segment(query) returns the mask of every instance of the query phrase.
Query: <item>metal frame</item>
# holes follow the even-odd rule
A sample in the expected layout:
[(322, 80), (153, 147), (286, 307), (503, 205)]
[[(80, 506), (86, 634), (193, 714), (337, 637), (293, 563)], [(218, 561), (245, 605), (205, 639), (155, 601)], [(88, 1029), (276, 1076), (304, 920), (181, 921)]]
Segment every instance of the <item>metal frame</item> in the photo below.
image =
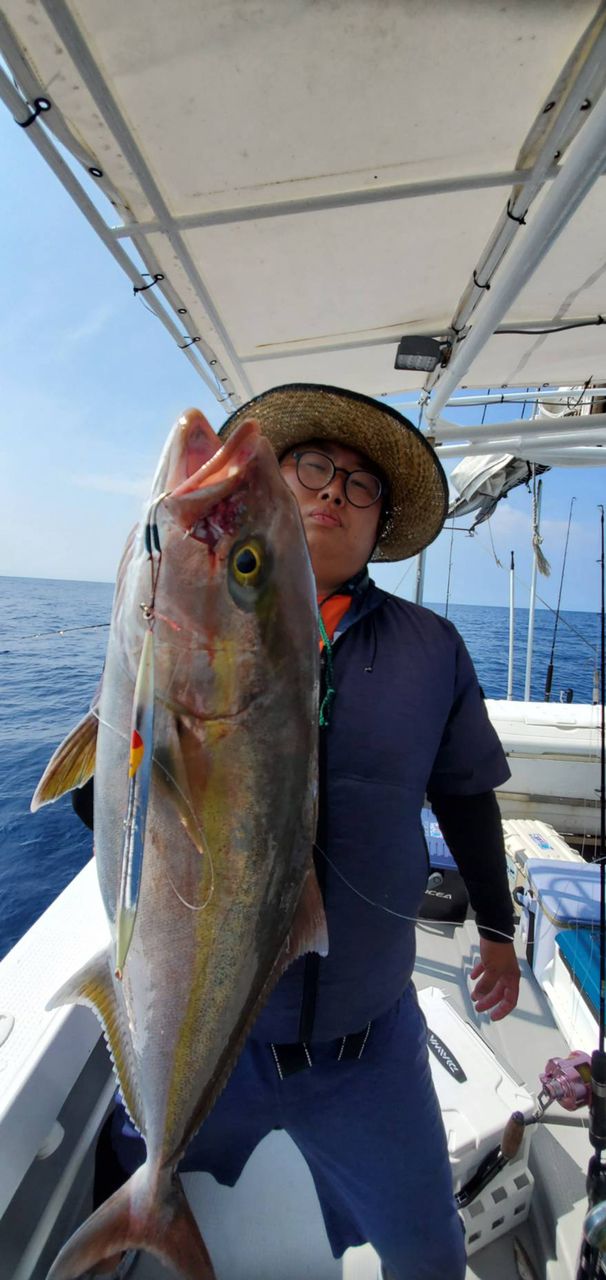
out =
[[(47, 136), (50, 127), (87, 168), (92, 163), (56, 107), (29, 129), (30, 137), (123, 270), (139, 288), (144, 282), (136, 266), (121, 249), (120, 240), (130, 240), (153, 276), (160, 268), (146, 235), (165, 234), (211, 325), (215, 328), (245, 393), (253, 394), (245, 365), (289, 356), (349, 350), (378, 345), (391, 345), (412, 326), (391, 327), (392, 333), (346, 341), (288, 343), (247, 354), (238, 354), (181, 235), (189, 229), (337, 208), (513, 184), (510, 198), (473, 275), (485, 284), (500, 265), (513, 241), (517, 239), (505, 286), (497, 279), (490, 295), (473, 280), (468, 283), (450, 327), (440, 333), (434, 328), (414, 331), (457, 339), (449, 366), (431, 375), (421, 396), (429, 427), (440, 434), (439, 413), (480, 349), (492, 334), (560, 327), (554, 319), (499, 324), (513, 300), (603, 168), (606, 157), (603, 133), (595, 121), (603, 118), (606, 75), (606, 7), (601, 5), (567, 62), (521, 150), (516, 167), (509, 172), (473, 175), (298, 197), (285, 201), (261, 202), (173, 218), (131, 132), (65, 0), (39, 0), (131, 170), (154, 216), (151, 220), (109, 227)], [(217, 398), (231, 408), (241, 400), (212, 348), (201, 335), (188, 331), (187, 358)], [(181, 336), (173, 318), (157, 302), (160, 293), (174, 315), (190, 313), (168, 281), (160, 281), (145, 300), (182, 348)], [(27, 95), (44, 94), (5, 20), (0, 16), (0, 33)], [(2, 74), (0, 94), (17, 116), (24, 110), (24, 100)], [(523, 225), (526, 211), (546, 183), (552, 183), (530, 228)], [(570, 158), (561, 166), (556, 162), (579, 133)], [(102, 176), (98, 186), (109, 193), (109, 183)], [(595, 142), (599, 147), (599, 159), (591, 160)], [(477, 307), (480, 318), (466, 328)], [(602, 99), (589, 111), (590, 105), (602, 93)]]
[[(534, 180), (534, 170), (517, 170), (398, 184), (296, 197), (287, 200), (265, 201), (170, 218), (167, 223), (152, 221), (136, 223), (136, 230), (144, 234), (164, 232), (170, 229), (185, 231), (207, 227), (301, 214), (452, 193), (514, 185), (523, 187)], [(112, 233), (118, 240), (132, 236), (132, 226), (127, 224), (112, 229)], [(559, 165), (553, 161), (545, 175), (546, 179), (553, 179), (559, 172)]]
[[(103, 218), (85, 192), (79, 181), (63, 159), (44, 128), (40, 128), (37, 121), (28, 131), (31, 141), (118, 264), (135, 287), (140, 288), (148, 282), (120, 245), (113, 242)], [(166, 290), (159, 286), (146, 292), (146, 303), (163, 325), (210, 391), (218, 398), (224, 398), (225, 393), (211, 368), (208, 372), (202, 364), (195, 346), (183, 348), (182, 343), (187, 334), (180, 332), (174, 320), (159, 302), (158, 290), (166, 296)], [(23, 117), (26, 104), (0, 66), (0, 97), (16, 119)], [(150, 274), (155, 274), (152, 263), (144, 260), (144, 265), (150, 266)]]
[[(582, 420), (579, 416), (555, 419), (536, 416), (531, 419), (513, 419), (508, 422), (486, 423), (477, 426), (461, 425), (441, 420), (436, 423), (434, 434), (436, 440), (442, 442), (467, 440), (473, 442), (492, 441), (517, 437), (529, 442), (557, 435), (559, 439), (577, 437), (580, 444), (581, 436), (593, 439), (593, 432), (606, 430), (606, 413), (583, 416)], [(559, 431), (558, 423), (566, 424), (570, 430)]]
[(591, 111), (571, 153), (524, 233), (523, 241), (518, 240), (507, 260), (507, 278), (502, 273), (492, 285), (490, 294), (486, 295), (479, 317), (467, 334), (459, 338), (451, 359), (434, 384), (434, 393), (425, 415), (431, 429), (438, 420), (440, 412), (469, 369), (476, 356), (494, 332), (514, 301), (602, 172), (606, 163), (606, 94), (604, 92)]
[[(532, 179), (522, 188), (515, 188), (463, 294), (452, 321), (452, 330), (455, 335), (465, 334), (475, 309), (485, 296), (487, 286), (491, 286), (494, 273), (525, 226), (525, 217), (531, 204), (543, 187), (554, 157), (559, 158), (578, 132), (586, 128), (585, 114), (602, 94), (606, 83), (606, 10), (602, 4), (561, 74), (543, 109), (520, 152), (518, 167), (525, 169), (537, 143), (537, 138), (542, 138), (534, 159)], [(444, 381), (453, 389), (452, 380), (438, 372), (429, 378), (426, 384), (427, 390)], [(440, 390), (428, 415), (431, 422), (446, 402)], [(470, 361), (459, 358), (459, 365), (469, 368)], [(486, 331), (484, 342), (497, 327), (493, 324), (492, 331)], [(484, 301), (482, 316), (487, 308)], [(506, 306), (498, 318), (505, 314)]]
[[(332, 351), (345, 351), (377, 346), (396, 346), (402, 336), (412, 332), (416, 336), (431, 337), (444, 340), (454, 340), (456, 336), (451, 328), (419, 325), (411, 321), (390, 327), (394, 332), (343, 341), (334, 338), (321, 342), (303, 339), (287, 343), (267, 346), (261, 351), (242, 353), (240, 358), (244, 364), (261, 363), (269, 360), (287, 358), (297, 354), (320, 354)], [(547, 320), (541, 319), (514, 321), (500, 325), (494, 331), (495, 336), (526, 332), (531, 336), (537, 329), (559, 331), (562, 327), (561, 322), (551, 317)], [(598, 316), (582, 317), (571, 324), (571, 327), (589, 327), (603, 323)], [(515, 401), (523, 398), (513, 395)]]
[[(63, 0), (39, 0), (42, 5), (89, 92), (136, 178), (146, 199), (160, 221), (170, 222), (170, 212), (119, 108), (72, 16)], [(179, 233), (168, 228), (166, 234), (172, 248), (184, 269), (213, 326), (217, 332), (247, 393), (252, 396), (253, 391), (230, 337), (183, 240)], [(143, 237), (133, 231), (132, 239), (139, 251)], [(227, 384), (229, 380), (226, 375), (218, 380)]]
[[(73, 136), (45, 87), (39, 84), (22, 55), (4, 15), (0, 12), (0, 42), (10, 67), (17, 75), (24, 92), (18, 91), (0, 65), (0, 96), (17, 122), (27, 117), (29, 104), (40, 95), (52, 102), (52, 110), (41, 114), (27, 130), (30, 139), (113, 257), (136, 288), (150, 283), (115, 239), (111, 229), (86, 192), (80, 180), (64, 160), (50, 135), (50, 129), (77, 161), (89, 170), (92, 157), (87, 156)], [(192, 326), (189, 309), (168, 280), (162, 279), (146, 292), (146, 303), (162, 323), (214, 397), (229, 410), (241, 403), (241, 397), (231, 384), (231, 380), (213, 348)], [(75, 41), (80, 43), (98, 91), (110, 97), (102, 78), (64, 6), (46, 5), (51, 21), (55, 22), (55, 8), (60, 8), (75, 32)], [(132, 241), (150, 277), (161, 274), (160, 266), (149, 245), (133, 236)], [(129, 161), (126, 139), (131, 137), (124, 123), (124, 136), (117, 139)], [(99, 184), (101, 192), (111, 201), (113, 193), (105, 180)], [(201, 290), (194, 288), (203, 305), (206, 291), (200, 280)], [(161, 294), (172, 315), (157, 301)], [(243, 371), (242, 379), (247, 392), (251, 387)], [(178, 246), (171, 240), (176, 254), (184, 265)], [(222, 326), (218, 318), (217, 328), (222, 337)], [(62, 31), (61, 37), (68, 48), (68, 41)], [(105, 114), (99, 101), (95, 99), (100, 111)], [(78, 66), (79, 74), (85, 79), (82, 68)], [(87, 81), (90, 93), (95, 96)], [(177, 327), (183, 325), (184, 333)]]

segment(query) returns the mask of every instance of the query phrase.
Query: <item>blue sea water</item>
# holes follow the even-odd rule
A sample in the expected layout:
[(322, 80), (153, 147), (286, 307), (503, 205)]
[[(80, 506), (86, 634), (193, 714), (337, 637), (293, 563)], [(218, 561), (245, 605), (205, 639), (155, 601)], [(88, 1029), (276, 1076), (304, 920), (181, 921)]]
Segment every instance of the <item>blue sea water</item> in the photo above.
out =
[[(106, 646), (113, 591), (112, 584), (0, 577), (0, 957), (4, 956), (92, 855), (92, 835), (74, 815), (68, 796), (32, 815), (29, 810), (31, 796), (48, 759), (63, 737), (87, 711), (101, 671)], [(508, 609), (452, 605), (448, 614), (466, 640), (487, 698), (506, 696), (508, 648)], [(558, 701), (562, 689), (573, 688), (575, 701), (591, 701), (599, 619), (591, 613), (563, 613), (559, 623), (552, 697)], [(532, 696), (541, 699), (553, 636), (553, 615), (544, 609), (536, 613)], [(528, 611), (516, 611), (515, 683), (514, 696), (520, 699), (523, 689)]]

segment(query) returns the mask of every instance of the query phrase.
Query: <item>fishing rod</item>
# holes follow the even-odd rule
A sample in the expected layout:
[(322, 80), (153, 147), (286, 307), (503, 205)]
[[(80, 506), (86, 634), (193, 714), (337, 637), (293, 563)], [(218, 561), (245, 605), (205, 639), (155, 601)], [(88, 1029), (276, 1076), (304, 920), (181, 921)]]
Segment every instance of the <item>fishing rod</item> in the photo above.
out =
[(600, 868), (599, 1043), (591, 1058), (591, 1084), (589, 1137), (595, 1153), (590, 1158), (587, 1175), (587, 1186), (589, 1210), (585, 1220), (576, 1280), (596, 1280), (605, 1273), (602, 1262), (606, 1248), (606, 1165), (603, 1160), (606, 1149), (606, 1054), (604, 1050), (606, 1015), (606, 679), (606, 621), (604, 507), (600, 505), (600, 572), (601, 586), (600, 677), (601, 714), (600, 797), (600, 851), (598, 855)]
[(574, 496), (571, 500), (562, 566), (560, 581), (558, 598), (554, 623), (554, 629), (549, 666), (547, 672), (545, 686), (544, 699), (545, 703), (550, 701), (554, 666), (554, 656), (557, 631), (560, 613), (561, 600), (571, 524), (572, 512), (575, 498)]

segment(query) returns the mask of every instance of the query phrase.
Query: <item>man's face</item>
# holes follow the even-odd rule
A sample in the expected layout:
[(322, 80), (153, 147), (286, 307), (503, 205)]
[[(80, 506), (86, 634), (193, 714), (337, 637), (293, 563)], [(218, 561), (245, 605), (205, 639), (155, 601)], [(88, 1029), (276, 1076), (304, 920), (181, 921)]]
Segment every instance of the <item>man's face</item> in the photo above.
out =
[[(373, 465), (364, 454), (333, 441), (314, 440), (296, 446), (283, 457), (280, 464), (285, 481), (296, 497), (302, 517), (317, 585), (320, 591), (330, 590), (346, 581), (366, 565), (376, 542), (382, 502), (380, 498), (370, 506), (360, 507), (352, 505), (345, 496), (346, 473), (359, 469), (374, 471)], [(309, 449), (326, 454), (338, 469), (332, 480), (320, 489), (312, 491), (301, 484), (297, 477), (295, 453), (301, 453)]]

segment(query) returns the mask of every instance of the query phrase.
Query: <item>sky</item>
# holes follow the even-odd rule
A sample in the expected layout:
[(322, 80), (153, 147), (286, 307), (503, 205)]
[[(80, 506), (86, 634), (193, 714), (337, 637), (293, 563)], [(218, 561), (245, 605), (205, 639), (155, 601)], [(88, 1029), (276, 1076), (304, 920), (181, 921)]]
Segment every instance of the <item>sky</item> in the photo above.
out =
[[(0, 575), (113, 581), (127, 531), (138, 520), (166, 434), (184, 408), (196, 404), (218, 428), (226, 415), (158, 320), (133, 296), (132, 287), (29, 140), (0, 103), (0, 144), (5, 180), (0, 191), (0, 243), (2, 247), (0, 337)], [(450, 566), (450, 603), (486, 605), (508, 605), (510, 550), (516, 557), (516, 605), (527, 606), (532, 561), (529, 493), (522, 486), (501, 503), (491, 521), (469, 537), (469, 518), (458, 522), (454, 535), (446, 528), (427, 553), (425, 601), (445, 604)], [(575, 497), (562, 599), (562, 608), (595, 611), (599, 603), (599, 502), (606, 499), (605, 470), (574, 468), (549, 472), (544, 478), (542, 512), (543, 550), (553, 569), (550, 578), (539, 578), (538, 594), (551, 607), (556, 604), (571, 500)], [(373, 574), (380, 585), (414, 599), (415, 561), (376, 567)], [(471, 421), (477, 410), (447, 410), (452, 421)], [(490, 409), (487, 421), (503, 414)]]

